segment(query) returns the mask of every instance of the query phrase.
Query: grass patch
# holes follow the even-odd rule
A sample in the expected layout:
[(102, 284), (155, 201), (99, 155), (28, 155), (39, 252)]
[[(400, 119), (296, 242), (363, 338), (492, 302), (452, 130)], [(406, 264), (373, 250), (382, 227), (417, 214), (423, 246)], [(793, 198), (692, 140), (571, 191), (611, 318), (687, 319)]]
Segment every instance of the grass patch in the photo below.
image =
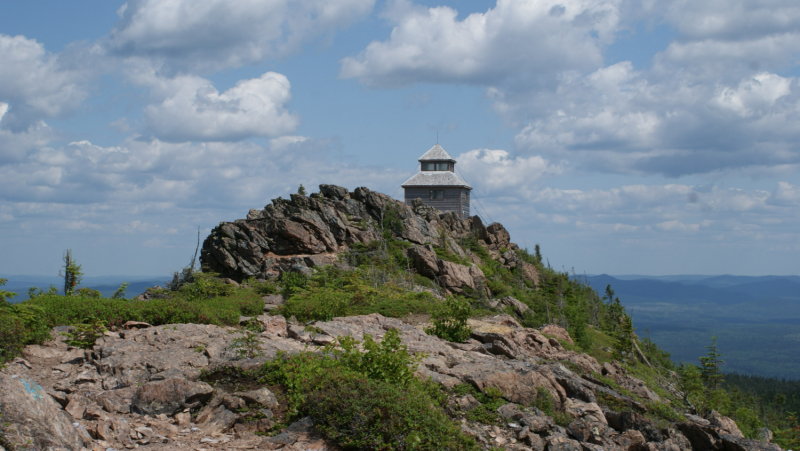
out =
[(338, 316), (361, 315), (378, 313), (384, 316), (397, 318), (416, 313), (429, 314), (438, 302), (432, 294), (426, 291), (416, 292), (409, 290), (409, 286), (402, 284), (408, 280), (400, 280), (389, 271), (378, 267), (361, 267), (348, 271), (332, 266), (317, 269), (314, 275), (309, 276), (304, 287), (296, 289), (279, 311), (287, 317), (294, 316), (301, 322), (316, 320), (326, 321)]

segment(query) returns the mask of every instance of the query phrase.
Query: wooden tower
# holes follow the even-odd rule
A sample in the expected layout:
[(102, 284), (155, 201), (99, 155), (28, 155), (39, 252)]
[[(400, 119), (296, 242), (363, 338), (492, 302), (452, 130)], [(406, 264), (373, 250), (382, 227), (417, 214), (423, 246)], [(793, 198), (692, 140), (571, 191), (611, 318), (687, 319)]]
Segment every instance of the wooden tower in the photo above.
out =
[(421, 171), (402, 184), (405, 202), (410, 205), (413, 200), (419, 198), (425, 204), (446, 212), (455, 212), (462, 220), (470, 217), (470, 192), (472, 188), (453, 171), (456, 161), (437, 143), (418, 160), (421, 164)]

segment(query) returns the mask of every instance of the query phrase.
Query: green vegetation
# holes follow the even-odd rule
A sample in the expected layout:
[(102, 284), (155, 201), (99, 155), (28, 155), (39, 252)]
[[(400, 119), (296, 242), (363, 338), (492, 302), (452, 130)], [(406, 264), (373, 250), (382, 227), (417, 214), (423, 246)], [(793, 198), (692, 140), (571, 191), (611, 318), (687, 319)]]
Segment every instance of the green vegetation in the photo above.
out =
[(63, 257), (64, 263), (63, 274), (59, 274), (64, 277), (64, 294), (68, 296), (74, 294), (82, 279), (83, 273), (81, 269), (81, 265), (79, 265), (74, 261), (71, 250), (66, 250)]
[(84, 324), (78, 324), (73, 326), (72, 330), (63, 334), (68, 338), (65, 342), (69, 345), (85, 349), (91, 348), (95, 343), (95, 341), (107, 331), (102, 321), (97, 319), (93, 319)]
[(237, 331), (230, 332), (240, 335), (231, 341), (231, 346), (236, 352), (239, 358), (255, 358), (263, 355), (262, 349), (256, 333), (247, 329)]
[[(17, 295), (17, 293), (12, 292), (5, 290), (0, 289), (0, 305), (4, 304), (8, 304), (7, 299), (11, 299)], [(0, 287), (4, 286), (7, 282), (7, 279), (3, 278), (0, 278)]]
[(436, 304), (435, 298), (429, 291), (413, 290), (418, 284), (407, 270), (409, 263), (402, 251), (409, 246), (406, 242), (392, 240), (372, 242), (369, 246), (355, 245), (351, 251), (343, 257), (355, 269), (345, 270), (335, 266), (322, 267), (309, 277), (297, 272), (284, 273), (280, 282), (287, 301), (278, 311), (288, 317), (294, 316), (301, 322), (316, 320), (329, 320), (335, 317), (376, 313), (389, 317), (400, 317), (413, 313), (430, 313)]
[(470, 316), (470, 307), (468, 301), (450, 296), (448, 296), (443, 303), (436, 308), (431, 318), (433, 325), (424, 331), (428, 334), (435, 335), (442, 339), (454, 342), (463, 342), (470, 338), (472, 330), (467, 324), (467, 321)]
[[(380, 345), (367, 335), (362, 344), (351, 338), (342, 338), (339, 349), (331, 345), (321, 354), (306, 352), (292, 356), (282, 355), (263, 366), (261, 383), (276, 384), (286, 389), (291, 419), (311, 414), (317, 422), (317, 430), (346, 449), (368, 449), (399, 450), (412, 449), (431, 450), (435, 449), (456, 450), (476, 449), (474, 442), (461, 434), (460, 430), (447, 416), (441, 407), (446, 398), (436, 384), (412, 377), (418, 360), (407, 352), (396, 330), (389, 330)], [(365, 351), (359, 351), (360, 343)]]
[[(458, 244), (479, 258), (486, 286), (449, 296), (435, 281), (413, 272), (405, 252), (412, 244), (393, 237), (403, 224), (396, 210), (383, 210), (379, 224), (384, 238), (366, 245), (357, 244), (341, 257), (345, 265), (318, 268), (311, 274), (287, 271), (277, 283), (246, 280), (239, 286), (222, 282), (215, 274), (198, 272), (192, 265), (175, 274), (167, 289), (147, 291), (147, 301), (125, 299), (126, 283), (109, 299), (94, 290), (78, 287), (82, 273), (69, 251), (65, 255), (65, 295), (53, 287), (47, 291), (31, 289), (31, 299), (14, 305), (5, 301), (16, 294), (0, 290), (0, 364), (18, 355), (24, 345), (48, 340), (52, 326), (72, 325), (68, 343), (85, 349), (106, 331), (132, 320), (154, 324), (187, 323), (239, 325), (239, 317), (264, 314), (262, 296), (281, 293), (287, 301), (274, 312), (295, 318), (313, 332), (320, 331), (312, 322), (343, 316), (376, 313), (391, 317), (430, 313), (432, 324), (425, 332), (453, 342), (465, 342), (472, 334), (466, 320), (479, 315), (515, 312), (491, 308), (490, 299), (512, 296), (531, 308), (534, 312), (518, 320), (528, 328), (553, 323), (566, 328), (576, 344), (561, 343), (565, 349), (586, 352), (602, 363), (615, 360), (667, 402), (649, 402), (647, 415), (658, 421), (679, 421), (683, 411), (706, 415), (715, 410), (734, 419), (747, 437), (756, 437), (763, 426), (775, 431), (777, 443), (786, 448), (800, 446), (800, 427), (795, 413), (800, 409), (800, 390), (788, 384), (778, 389), (767, 389), (766, 382), (742, 377), (723, 378), (722, 355), (714, 338), (699, 366), (688, 364), (675, 365), (667, 354), (647, 337), (637, 337), (633, 322), (610, 285), (602, 297), (583, 280), (544, 265), (538, 243), (532, 256), (526, 250), (514, 249), (517, 258), (535, 267), (539, 274), (538, 286), (526, 278), (521, 264), (511, 269), (501, 266), (475, 238), (461, 239)], [(345, 336), (319, 353), (306, 352), (291, 356), (283, 355), (264, 365), (258, 376), (261, 382), (280, 386), (289, 404), (288, 421), (312, 414), (321, 432), (347, 449), (471, 449), (475, 446), (443, 412), (447, 395), (433, 382), (420, 381), (412, 375), (422, 357), (409, 354), (396, 331), (390, 329), (380, 343), (366, 334), (362, 343)], [(505, 403), (502, 393), (494, 387), (481, 392), (464, 383), (453, 389), (452, 395), (471, 393), (480, 404), (464, 414), (468, 420), (494, 425), (503, 423), (496, 410)], [(241, 358), (253, 358), (263, 354), (257, 337), (262, 325), (253, 321), (237, 331), (231, 345)], [(534, 405), (564, 427), (572, 420), (565, 412), (557, 410), (549, 392), (540, 388)], [(453, 251), (453, 239), (443, 235), (434, 251), (442, 259), (467, 266), (473, 262)], [(593, 373), (592, 378), (637, 401), (644, 402), (609, 378)], [(629, 409), (627, 403), (599, 392), (598, 401), (617, 411)], [(584, 372), (575, 363), (561, 362), (575, 372)], [(662, 388), (672, 384), (679, 394)], [(202, 343), (193, 350), (203, 353)]]
[(60, 325), (72, 325), (79, 335), (70, 338), (80, 347), (89, 346), (88, 341), (94, 342), (89, 335), (91, 330), (98, 330), (101, 326), (107, 328), (119, 328), (127, 321), (142, 321), (154, 325), (188, 323), (228, 325), (238, 325), (240, 315), (253, 316), (263, 314), (263, 303), (260, 292), (275, 290), (274, 284), (262, 283), (243, 284), (238, 290), (209, 274), (196, 274), (195, 282), (181, 285), (179, 291), (161, 290), (152, 290), (148, 293), (155, 298), (146, 301), (104, 298), (75, 289), (73, 295), (60, 295), (56, 292), (35, 292), (31, 299), (16, 304), (0, 303), (0, 364), (17, 356), (25, 345), (41, 343), (50, 338), (50, 329)]

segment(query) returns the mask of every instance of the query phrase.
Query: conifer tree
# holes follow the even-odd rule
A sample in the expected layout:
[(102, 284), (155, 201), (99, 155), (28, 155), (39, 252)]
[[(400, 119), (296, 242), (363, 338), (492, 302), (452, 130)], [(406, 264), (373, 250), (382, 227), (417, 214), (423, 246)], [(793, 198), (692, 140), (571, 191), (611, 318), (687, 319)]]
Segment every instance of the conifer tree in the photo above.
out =
[(627, 315), (624, 315), (621, 321), (620, 329), (615, 336), (613, 357), (616, 359), (626, 363), (629, 359), (631, 364), (635, 363), (635, 358), (628, 358), (633, 356), (634, 338), (634, 330), (631, 317)]
[(701, 362), (702, 372), (702, 379), (708, 391), (713, 391), (721, 388), (724, 377), (720, 367), (725, 362), (719, 358), (723, 355), (718, 350), (716, 344), (716, 337), (712, 335), (712, 344), (706, 347), (708, 350), (707, 356), (699, 358)]
[(306, 196), (306, 190), (303, 185), (304, 184), (300, 184), (299, 188), (298, 189), (297, 194), (304, 196)]
[(64, 267), (63, 274), (58, 274), (64, 277), (64, 294), (67, 296), (73, 295), (77, 287), (81, 282), (83, 274), (81, 270), (81, 265), (78, 265), (73, 258), (71, 250), (66, 250), (63, 259), (65, 264)]

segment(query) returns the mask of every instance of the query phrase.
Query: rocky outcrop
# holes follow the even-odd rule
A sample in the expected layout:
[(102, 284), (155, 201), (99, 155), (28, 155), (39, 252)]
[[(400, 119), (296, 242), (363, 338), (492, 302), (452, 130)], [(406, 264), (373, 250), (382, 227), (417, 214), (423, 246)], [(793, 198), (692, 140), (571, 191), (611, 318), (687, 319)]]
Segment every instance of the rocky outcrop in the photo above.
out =
[(0, 434), (9, 445), (24, 447), (34, 446), (38, 449), (79, 449), (91, 438), (85, 437), (79, 424), (74, 425), (70, 417), (54, 399), (32, 378), (4, 373), (0, 373), (0, 419), (4, 424), (0, 426)]
[(454, 213), (444, 213), (420, 203), (409, 205), (365, 188), (357, 188), (353, 193), (344, 188), (331, 185), (320, 185), (320, 192), (306, 196), (292, 194), (289, 199), (278, 198), (261, 210), (251, 210), (246, 219), (220, 223), (204, 241), (200, 257), (203, 267), (236, 281), (251, 277), (269, 279), (288, 271), (309, 272), (310, 268), (338, 263), (340, 255), (357, 243), (369, 243), (383, 239), (385, 233), (414, 245), (408, 252), (418, 272), (438, 281), (443, 288), (453, 292), (462, 292), (466, 289), (484, 289), (483, 274), (473, 263), (467, 266), (438, 258), (429, 245), (435, 244), (464, 260), (480, 263), (480, 258), (459, 246), (458, 239), (473, 238), (507, 268), (519, 268), (526, 279), (538, 285), (539, 276), (535, 266), (520, 259), (506, 229), (498, 222), (485, 227), (477, 216), (462, 221)]
[[(647, 407), (638, 400), (617, 391), (615, 386), (636, 386), (639, 382), (618, 365), (598, 363), (593, 357), (567, 350), (538, 330), (523, 327), (509, 314), (469, 321), (473, 336), (465, 343), (450, 343), (422, 332), (422, 327), (374, 314), (314, 323), (313, 333), (280, 317), (266, 315), (255, 318), (266, 327), (258, 338), (264, 355), (254, 359), (240, 359), (234, 349), (232, 329), (206, 325), (172, 325), (108, 332), (87, 352), (66, 347), (62, 337), (43, 346), (26, 347), (25, 358), (16, 360), (0, 373), (0, 413), (9, 424), (5, 436), (20, 442), (30, 440), (42, 449), (114, 448), (183, 449), (198, 445), (208, 449), (292, 449), (336, 449), (313, 431), (313, 419), (306, 418), (268, 438), (252, 434), (273, 431), (284, 403), (268, 387), (225, 383), (232, 367), (255, 369), (282, 351), (291, 353), (317, 349), (343, 335), (362, 340), (367, 333), (379, 340), (391, 329), (396, 329), (410, 352), (424, 355), (416, 375), (432, 380), (449, 389), (466, 382), (481, 391), (498, 390), (508, 403), (497, 410), (507, 420), (503, 428), (464, 420), (462, 430), (473, 435), (486, 450), (493, 446), (522, 450), (576, 449), (733, 450), (779, 450), (777, 446), (743, 438), (732, 421), (715, 413), (708, 419), (693, 417), (668, 429), (657, 425), (646, 415)], [(571, 418), (565, 428), (534, 406), (546, 395), (553, 407)], [(448, 407), (457, 416), (479, 405), (474, 396), (452, 396)], [(220, 384), (211, 385), (199, 380), (202, 371), (208, 375), (221, 374)], [(595, 377), (599, 372), (615, 380), (613, 387)], [(549, 329), (556, 336), (562, 332)]]

